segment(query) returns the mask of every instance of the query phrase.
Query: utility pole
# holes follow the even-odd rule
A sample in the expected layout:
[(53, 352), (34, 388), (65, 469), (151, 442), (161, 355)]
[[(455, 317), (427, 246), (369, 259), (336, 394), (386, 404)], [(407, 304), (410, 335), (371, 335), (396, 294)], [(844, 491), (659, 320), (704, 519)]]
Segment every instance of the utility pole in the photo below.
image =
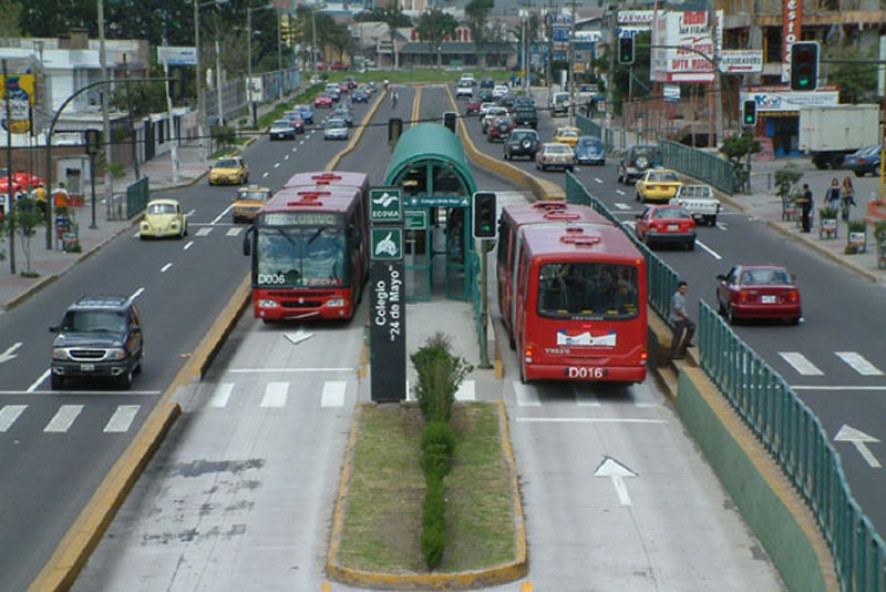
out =
[(216, 75), (217, 97), (218, 119), (217, 125), (221, 127), (225, 125), (224, 108), (221, 67), (220, 54), (220, 43), (218, 38), (216, 37), (215, 43), (216, 57)]
[(575, 56), (576, 9), (576, 0), (572, 0), (571, 7), (571, 25), (568, 58), (569, 58), (568, 70), (569, 76), (570, 105), (569, 116), (569, 126), (575, 126), (575, 112), (576, 108), (575, 99), (575, 74), (574, 70)]
[[(105, 198), (109, 208), (113, 200), (113, 177), (111, 173), (112, 155), (112, 142), (109, 112), (109, 97), (110, 89), (108, 85), (101, 94), (103, 131), (104, 139), (104, 154), (105, 166), (104, 170), (105, 184)], [(103, 0), (97, 0), (99, 37), (100, 44), (100, 64), (103, 81), (109, 81), (105, 45)]]
[[(5, 215), (10, 220), (8, 232), (9, 233), (10, 269), (11, 276), (16, 274), (15, 255), (15, 229), (17, 225), (13, 209), (15, 205), (15, 195), (13, 183), (12, 148), (12, 124), (11, 103), (9, 90), (7, 60), (2, 58), (2, 71), (4, 79), (4, 97), (7, 144), (6, 151), (7, 168), (6, 189), (6, 210)], [(51, 199), (51, 190), (47, 199)]]
[[(172, 179), (174, 184), (178, 183), (179, 162), (178, 155), (178, 147), (179, 139), (175, 124), (173, 105), (171, 94), (171, 80), (169, 80), (168, 61), (168, 54), (164, 54), (163, 66), (164, 72), (164, 78), (167, 78), (165, 85), (167, 107), (170, 130), (169, 136), (171, 141), (170, 151), (171, 149)], [(164, 47), (168, 47), (168, 41), (165, 34), (163, 40)]]

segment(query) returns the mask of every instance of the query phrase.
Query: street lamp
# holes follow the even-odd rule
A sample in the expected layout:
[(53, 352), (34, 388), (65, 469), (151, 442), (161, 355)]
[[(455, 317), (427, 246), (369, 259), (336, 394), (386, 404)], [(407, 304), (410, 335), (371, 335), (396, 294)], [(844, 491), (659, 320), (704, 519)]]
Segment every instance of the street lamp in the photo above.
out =
[[(200, 51), (200, 32), (199, 9), (204, 6), (227, 4), (229, 0), (211, 0), (206, 2), (200, 3), (196, 0), (194, 0), (195, 45), (196, 63), (197, 104), (198, 137), (201, 147), (205, 147), (204, 140), (204, 135), (205, 131), (203, 126), (204, 98), (202, 89)], [(206, 156), (204, 151), (204, 157)]]

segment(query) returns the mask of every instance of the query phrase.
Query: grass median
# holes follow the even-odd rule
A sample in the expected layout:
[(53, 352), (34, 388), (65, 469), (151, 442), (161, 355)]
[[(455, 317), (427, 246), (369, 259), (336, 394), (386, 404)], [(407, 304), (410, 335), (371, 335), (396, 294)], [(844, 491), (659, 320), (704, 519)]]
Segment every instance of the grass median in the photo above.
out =
[[(352, 569), (380, 573), (426, 573), (420, 550), (421, 522), (425, 483), (419, 460), (419, 440), (424, 423), (417, 405), (399, 404), (370, 405), (360, 406), (356, 419), (358, 425), (351, 464), (351, 474), (344, 510), (338, 559), (341, 565)], [(436, 573), (450, 573), (485, 569), (516, 560), (516, 542), (515, 503), (509, 464), (505, 456), (497, 406), (486, 403), (461, 403), (454, 406), (451, 424), (457, 441), (452, 472), (445, 479), (447, 507), (447, 540), (443, 560)]]

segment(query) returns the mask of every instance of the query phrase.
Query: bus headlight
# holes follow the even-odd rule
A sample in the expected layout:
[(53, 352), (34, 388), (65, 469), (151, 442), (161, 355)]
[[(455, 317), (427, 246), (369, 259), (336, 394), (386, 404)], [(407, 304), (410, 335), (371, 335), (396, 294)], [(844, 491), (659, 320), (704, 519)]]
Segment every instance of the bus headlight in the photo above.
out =
[(276, 308), (280, 305), (276, 301), (267, 299), (260, 299), (258, 302), (258, 306), (261, 308)]
[(343, 298), (335, 298), (327, 300), (326, 305), (328, 307), (341, 307), (345, 306), (345, 302)]

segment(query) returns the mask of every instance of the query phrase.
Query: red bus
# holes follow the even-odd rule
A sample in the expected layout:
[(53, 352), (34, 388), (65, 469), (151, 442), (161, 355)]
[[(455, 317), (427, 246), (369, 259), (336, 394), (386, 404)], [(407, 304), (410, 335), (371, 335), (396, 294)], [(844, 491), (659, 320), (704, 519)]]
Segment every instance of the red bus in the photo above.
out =
[(512, 280), (504, 289), (509, 290), (514, 312), (508, 332), (511, 342), (518, 352), (522, 381), (541, 379), (586, 381), (641, 382), (646, 378), (648, 355), (645, 258), (622, 229), (610, 223), (569, 222), (555, 225), (541, 223), (521, 225), (516, 234), (516, 252), (513, 257)]
[(369, 262), (366, 192), (354, 187), (329, 185), (318, 190), (315, 184), (307, 187), (287, 187), (275, 194), (259, 211), (244, 240), (244, 254), (252, 257), (252, 297), (255, 317), (266, 321), (351, 318), (362, 296), (368, 276)]
[(541, 224), (551, 227), (580, 223), (607, 225), (613, 224), (592, 208), (568, 203), (564, 201), (540, 201), (533, 203), (507, 205), (503, 208), (499, 222), (497, 254), (497, 291), (500, 309), (505, 326), (511, 331), (515, 313), (514, 302), (511, 296), (514, 291), (512, 284), (515, 278), (511, 271), (516, 269), (515, 256), (519, 249), (519, 229), (526, 224)]
[(329, 171), (316, 171), (314, 172), (305, 172), (297, 173), (290, 178), (283, 186), (283, 188), (297, 187), (316, 186), (318, 189), (324, 186), (336, 186), (353, 187), (362, 191), (368, 200), (369, 187), (370, 183), (368, 174), (357, 172)]

